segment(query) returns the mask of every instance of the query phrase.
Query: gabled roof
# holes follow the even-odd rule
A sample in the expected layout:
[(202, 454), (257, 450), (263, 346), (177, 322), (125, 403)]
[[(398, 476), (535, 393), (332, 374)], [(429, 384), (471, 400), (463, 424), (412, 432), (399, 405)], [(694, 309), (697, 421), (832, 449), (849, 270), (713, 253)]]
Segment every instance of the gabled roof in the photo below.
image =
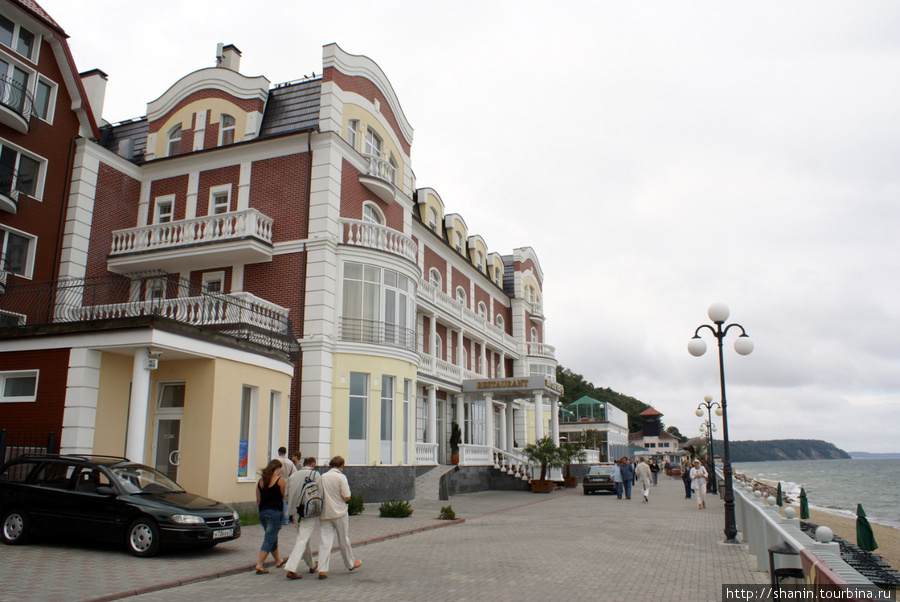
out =
[(583, 396), (577, 400), (570, 403), (567, 407), (576, 406), (587, 406), (596, 405), (605, 406), (604, 402), (594, 399), (588, 396)]
[(638, 414), (640, 416), (646, 417), (659, 416), (664, 415), (653, 408), (651, 407)]

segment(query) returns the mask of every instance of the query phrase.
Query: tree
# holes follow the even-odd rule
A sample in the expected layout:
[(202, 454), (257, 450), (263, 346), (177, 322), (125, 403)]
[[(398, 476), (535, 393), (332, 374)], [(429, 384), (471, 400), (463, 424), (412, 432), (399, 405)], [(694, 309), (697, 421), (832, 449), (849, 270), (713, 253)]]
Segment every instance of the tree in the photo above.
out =
[(548, 467), (563, 467), (560, 456), (559, 449), (550, 436), (546, 436), (533, 443), (527, 444), (523, 449), (524, 455), (532, 462), (541, 465), (540, 481), (545, 481)]
[(558, 451), (559, 458), (562, 465), (565, 466), (565, 477), (571, 477), (571, 464), (574, 462), (583, 462), (586, 458), (586, 452), (581, 446), (575, 443), (565, 442), (559, 446)]
[(681, 434), (678, 428), (674, 426), (670, 426), (665, 429), (665, 431), (679, 439), (679, 442), (684, 443), (687, 439), (687, 437)]

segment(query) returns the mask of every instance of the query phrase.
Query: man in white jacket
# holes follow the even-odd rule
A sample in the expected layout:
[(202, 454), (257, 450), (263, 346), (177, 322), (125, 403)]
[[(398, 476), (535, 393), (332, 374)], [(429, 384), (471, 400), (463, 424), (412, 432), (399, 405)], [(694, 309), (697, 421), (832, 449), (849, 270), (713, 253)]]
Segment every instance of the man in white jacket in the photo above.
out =
[(324, 505), (320, 516), (321, 532), (321, 541), (319, 546), (318, 561), (319, 579), (327, 579), (331, 552), (335, 534), (337, 532), (338, 543), (344, 564), (348, 570), (352, 571), (360, 567), (362, 563), (354, 558), (349, 539), (348, 503), (351, 494), (347, 477), (343, 474), (344, 460), (341, 456), (335, 456), (329, 463), (331, 469), (322, 476), (322, 484)]
[(301, 579), (302, 575), (297, 572), (302, 557), (311, 574), (317, 570), (317, 566), (313, 561), (310, 543), (312, 533), (319, 524), (319, 516), (297, 516), (297, 508), (301, 501), (301, 491), (308, 477), (311, 481), (317, 482), (321, 485), (321, 476), (316, 469), (316, 461), (314, 457), (307, 457), (303, 462), (303, 468), (296, 470), (289, 480), (288, 485), (287, 505), (290, 513), (296, 517), (298, 528), (298, 535), (293, 549), (285, 566), (287, 579)]
[(640, 462), (635, 470), (635, 479), (641, 483), (643, 491), (643, 500), (645, 503), (649, 501), (649, 490), (652, 477), (652, 472), (649, 466), (646, 462), (645, 458), (642, 457)]

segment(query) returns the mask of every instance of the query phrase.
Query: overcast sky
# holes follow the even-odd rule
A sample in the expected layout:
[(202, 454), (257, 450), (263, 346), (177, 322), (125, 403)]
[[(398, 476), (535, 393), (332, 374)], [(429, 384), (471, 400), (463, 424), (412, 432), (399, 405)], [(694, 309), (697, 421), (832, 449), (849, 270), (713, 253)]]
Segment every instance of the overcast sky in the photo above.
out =
[(213, 65), (217, 42), (235, 44), (243, 53), (241, 72), (279, 83), (322, 71), (321, 46), (335, 41), (348, 53), (369, 55), (387, 74), (414, 129), (413, 166), (420, 187), (435, 187), (450, 212), (459, 212), (492, 250), (505, 254), (522, 245), (535, 248), (545, 274), (546, 342), (556, 347), (557, 361), (595, 384), (639, 398), (664, 414), (663, 421), (694, 437), (700, 422), (693, 412), (706, 393), (719, 397), (715, 339), (704, 333), (710, 350), (701, 359), (690, 356), (685, 347), (712, 302), (724, 302), (757, 345), (746, 358), (732, 351), (737, 332), (728, 333), (725, 358), (731, 439), (811, 438), (830, 441), (847, 451), (900, 452), (900, 247), (896, 228), (900, 222), (900, 2), (712, 2), (483, 2), (247, 2), (182, 0), (132, 4), (114, 0), (38, 0), (66, 30), (79, 71), (100, 68), (110, 76), (104, 117), (113, 122), (146, 115), (146, 105), (187, 72)]

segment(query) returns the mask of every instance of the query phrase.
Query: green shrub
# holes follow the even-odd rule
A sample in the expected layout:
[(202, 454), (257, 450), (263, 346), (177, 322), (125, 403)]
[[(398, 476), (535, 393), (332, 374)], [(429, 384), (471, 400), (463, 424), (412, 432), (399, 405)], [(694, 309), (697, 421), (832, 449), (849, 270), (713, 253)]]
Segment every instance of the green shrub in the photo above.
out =
[(364, 502), (362, 494), (352, 494), (348, 503), (348, 511), (349, 515), (356, 515), (362, 513), (364, 510)]
[(456, 516), (455, 512), (449, 504), (448, 506), (442, 507), (440, 512), (439, 519), (448, 520), (455, 520)]
[(379, 508), (380, 517), (405, 518), (411, 515), (413, 511), (408, 501), (396, 501), (392, 500), (381, 504)]
[(257, 504), (253, 502), (246, 502), (244, 503), (235, 503), (231, 505), (238, 514), (242, 526), (247, 526), (260, 524)]

